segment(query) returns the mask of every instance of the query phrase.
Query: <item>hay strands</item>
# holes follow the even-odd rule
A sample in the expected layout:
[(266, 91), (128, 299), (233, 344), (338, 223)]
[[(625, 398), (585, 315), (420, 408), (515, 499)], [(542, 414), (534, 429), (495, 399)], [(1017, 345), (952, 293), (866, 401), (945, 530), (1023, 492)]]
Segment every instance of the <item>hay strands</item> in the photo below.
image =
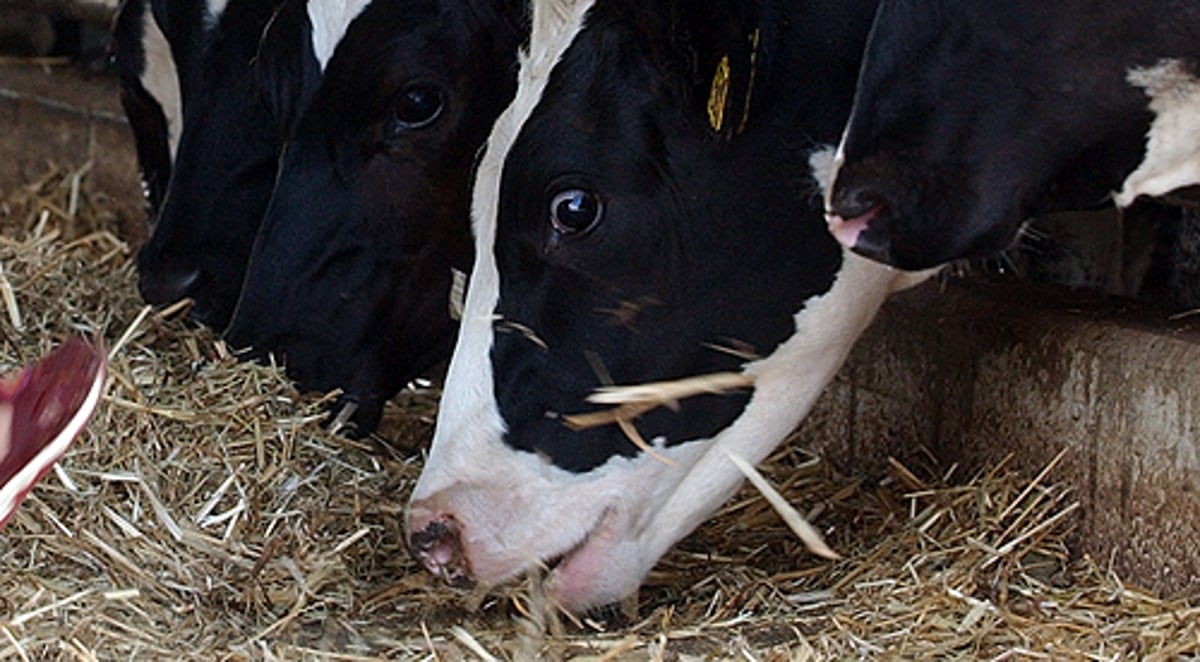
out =
[(633, 422), (639, 416), (658, 407), (667, 407), (677, 411), (679, 400), (705, 394), (719, 394), (734, 390), (753, 387), (753, 377), (742, 373), (727, 372), (704, 375), (669, 381), (663, 381), (627, 386), (606, 386), (598, 389), (586, 399), (593, 404), (612, 405), (610, 409), (586, 413), (563, 416), (563, 420), (572, 430), (580, 430), (612, 424), (617, 424), (635, 446), (660, 462), (673, 466), (675, 462), (655, 451), (637, 430)]
[(766, 501), (770, 504), (811, 553), (827, 560), (839, 560), (843, 557), (828, 546), (820, 532), (810, 524), (805, 519), (786, 499), (753, 465), (737, 454), (727, 449), (723, 449), (726, 456), (734, 465), (763, 496)]
[(718, 394), (732, 390), (753, 387), (753, 378), (743, 373), (716, 373), (671, 381), (654, 382), (629, 386), (607, 386), (599, 388), (587, 399), (590, 403), (612, 405), (610, 409), (588, 413), (563, 416), (564, 422), (573, 429), (579, 430), (632, 420), (644, 413), (660, 407), (678, 409), (678, 401), (685, 398), (706, 394)]

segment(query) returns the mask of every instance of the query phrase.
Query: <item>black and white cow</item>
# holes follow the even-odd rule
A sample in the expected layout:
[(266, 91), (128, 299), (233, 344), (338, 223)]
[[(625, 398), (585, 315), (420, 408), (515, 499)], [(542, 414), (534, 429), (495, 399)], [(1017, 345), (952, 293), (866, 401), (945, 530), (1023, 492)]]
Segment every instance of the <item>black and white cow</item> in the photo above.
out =
[(1113, 200), (1123, 208), (1139, 196), (1158, 196), (1200, 182), (1200, 4), (1193, 0), (1093, 1), (1082, 0), (882, 0), (866, 51), (854, 107), (839, 153), (836, 180), (830, 194), (828, 212), (832, 233), (860, 254), (906, 269), (924, 269), (961, 257), (991, 253), (1009, 246), (1026, 217), (1046, 212), (1095, 207)]
[(315, 90), (319, 74), (316, 57), (311, 52), (305, 2), (290, 0), (206, 0), (202, 16), (187, 16), (194, 24), (190, 31), (164, 32), (174, 53), (199, 52), (185, 67), (179, 66), (182, 115), (170, 178), (148, 240), (139, 253), (139, 289), (148, 303), (167, 304), (188, 296), (194, 301), (190, 314), (193, 320), (220, 329), (227, 323), (238, 297), (250, 251), (274, 184), (279, 153), (295, 119)]
[[(548, 593), (574, 612), (614, 601), (635, 590), (657, 559), (726, 500), (742, 482), (726, 451), (756, 463), (785, 438), (813, 404), (887, 294), (906, 283), (901, 273), (846, 253), (826, 232), (817, 184), (800, 172), (814, 150), (837, 140), (849, 110), (861, 50), (874, 8), (874, 0), (761, 0), (746, 2), (699, 0), (534, 0), (532, 42), (523, 57), (515, 100), (497, 121), (478, 172), (472, 211), (477, 249), (460, 334), (449, 370), (432, 449), (405, 517), (410, 547), (427, 568), (448, 578), (488, 586), (511, 579), (542, 562), (552, 567)], [(669, 464), (646, 454), (614, 425), (574, 431), (563, 417), (594, 409), (587, 396), (606, 383), (635, 384), (729, 371), (754, 377), (754, 391), (690, 398), (639, 417), (635, 428)]]
[(426, 368), (448, 357), (456, 328), (448, 309), (452, 267), (467, 272), (472, 258), (469, 221), (471, 171), (476, 157), (494, 120), (514, 94), (517, 50), (527, 9), (523, 0), (376, 1), (367, 5), (342, 35), (330, 34), (322, 39), (338, 47), (322, 56), (323, 78), (318, 92), (288, 143), (281, 162), (276, 188), (253, 251), (238, 306), (225, 335), (231, 344), (283, 356), (290, 375), (313, 390), (340, 387), (359, 409), (354, 420), (360, 431), (374, 426), (383, 402)]
[[(342, 389), (359, 408), (354, 420), (360, 432), (374, 427), (382, 402), (415, 374), (448, 355), (454, 329), (447, 310), (451, 266), (467, 270), (471, 257), (467, 215), (470, 165), (490, 125), (515, 88), (515, 55), (525, 6), (515, 0), (405, 3), (388, 1), (250, 0), (148, 6), (129, 0), (117, 24), (118, 61), (127, 61), (130, 98), (156, 100), (164, 95), (145, 94), (144, 53), (174, 53), (192, 66), (179, 68), (184, 114), (167, 123), (152, 103), (129, 105), (152, 203), (161, 208), (150, 240), (140, 253), (140, 287), (147, 301), (160, 304), (193, 297), (192, 319), (224, 329), (232, 345), (283, 355), (289, 374), (308, 390)], [(175, 167), (159, 156), (176, 152)], [(164, 36), (158, 25), (178, 26)]]

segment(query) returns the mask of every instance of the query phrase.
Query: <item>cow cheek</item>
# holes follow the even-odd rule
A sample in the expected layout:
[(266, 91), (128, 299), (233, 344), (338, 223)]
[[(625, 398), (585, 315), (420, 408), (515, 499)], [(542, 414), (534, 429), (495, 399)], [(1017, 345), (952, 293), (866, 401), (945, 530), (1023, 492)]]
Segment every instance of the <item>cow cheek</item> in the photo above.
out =
[(609, 509), (599, 526), (591, 534), (585, 544), (566, 559), (553, 571), (548, 584), (548, 592), (555, 603), (573, 613), (582, 613), (587, 610), (617, 601), (635, 590), (648, 570), (644, 564), (635, 539), (619, 537), (622, 526), (618, 525), (619, 513)]

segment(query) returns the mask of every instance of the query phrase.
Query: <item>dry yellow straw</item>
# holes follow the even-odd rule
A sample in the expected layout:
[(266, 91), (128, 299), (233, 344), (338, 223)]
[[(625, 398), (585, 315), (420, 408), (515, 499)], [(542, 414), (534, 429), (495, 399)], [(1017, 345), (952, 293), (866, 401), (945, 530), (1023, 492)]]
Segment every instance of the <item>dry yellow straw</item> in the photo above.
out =
[(755, 467), (738, 455), (728, 450), (723, 451), (734, 465), (763, 496), (804, 544), (811, 553), (830, 560), (838, 560), (842, 558), (826, 544), (819, 531), (805, 520), (801, 514), (777, 491)]

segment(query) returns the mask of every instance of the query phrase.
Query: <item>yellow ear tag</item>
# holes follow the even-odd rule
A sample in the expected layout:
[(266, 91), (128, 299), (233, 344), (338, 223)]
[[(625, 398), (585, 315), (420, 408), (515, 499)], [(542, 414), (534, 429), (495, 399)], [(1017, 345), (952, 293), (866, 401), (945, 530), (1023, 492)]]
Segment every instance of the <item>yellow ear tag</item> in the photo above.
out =
[(710, 93), (707, 105), (708, 119), (713, 130), (718, 133), (722, 130), (730, 83), (730, 68), (728, 55), (724, 55), (719, 62), (713, 77)]

